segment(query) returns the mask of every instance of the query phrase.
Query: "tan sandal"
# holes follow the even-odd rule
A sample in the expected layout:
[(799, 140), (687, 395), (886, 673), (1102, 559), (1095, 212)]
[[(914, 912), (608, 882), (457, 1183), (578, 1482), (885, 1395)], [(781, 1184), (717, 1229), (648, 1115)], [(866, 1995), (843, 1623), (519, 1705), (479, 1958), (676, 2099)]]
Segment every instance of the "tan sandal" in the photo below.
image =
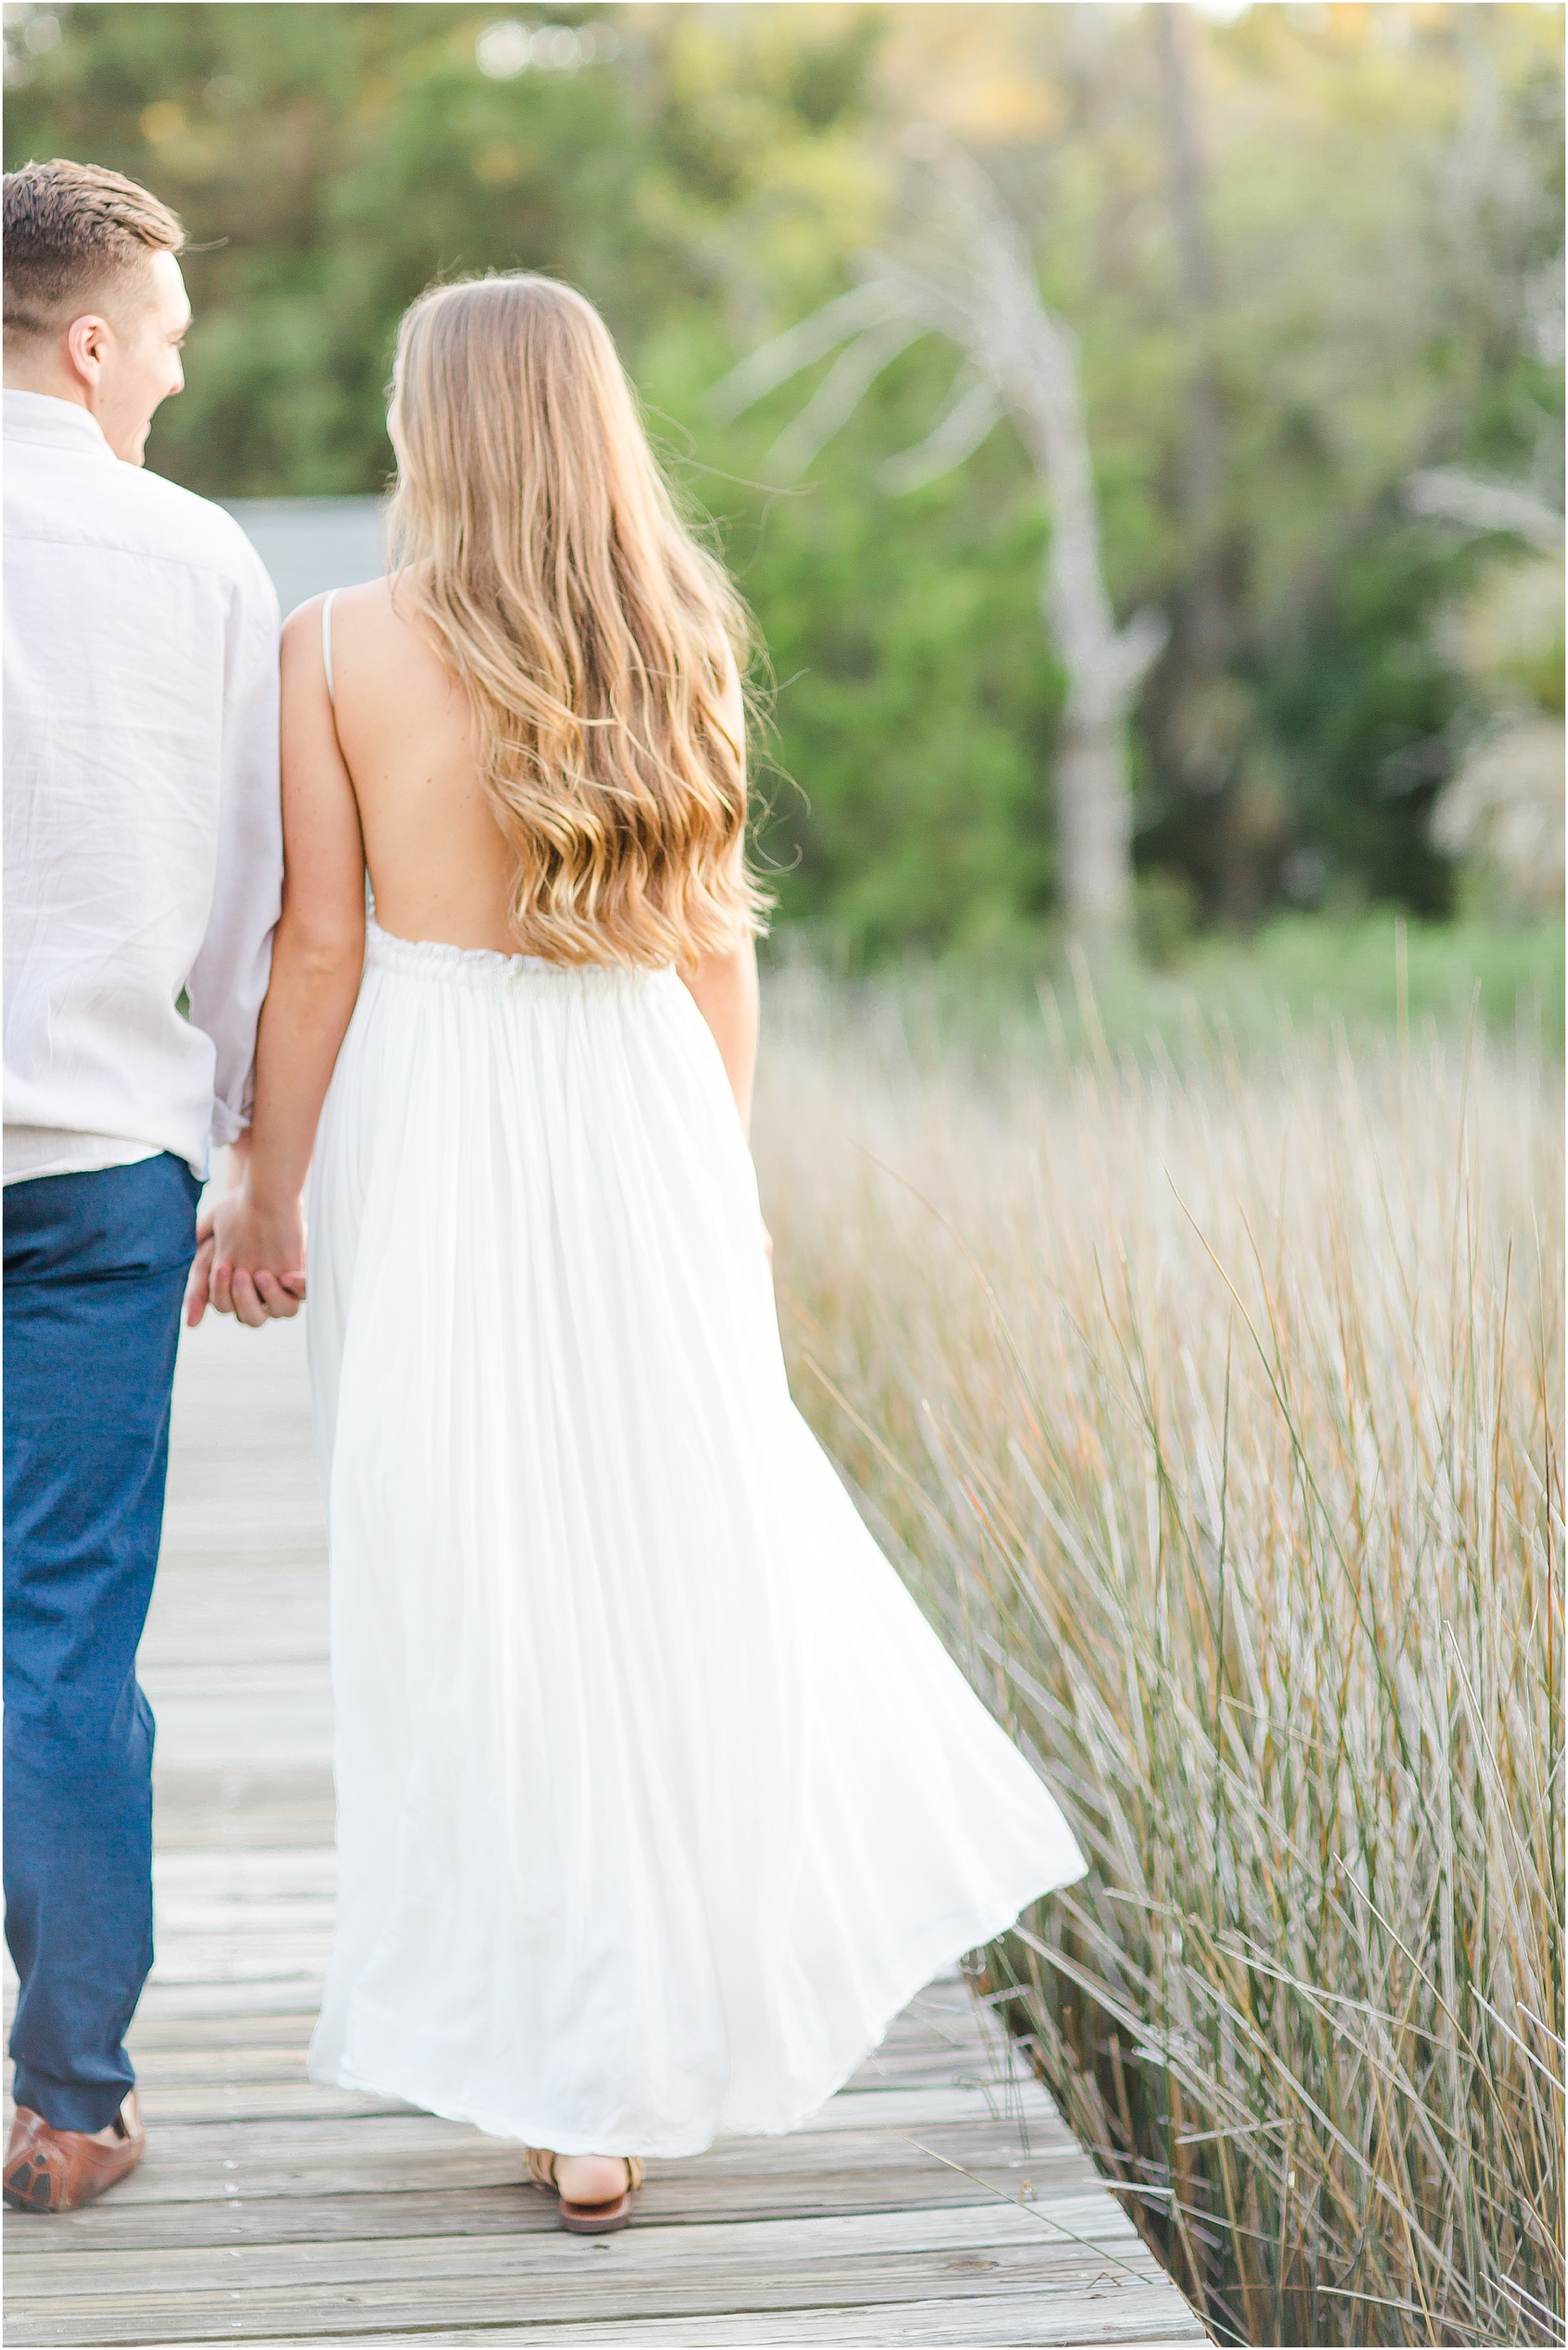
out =
[(573, 2232), (596, 2233), (613, 2231), (628, 2225), (633, 2197), (644, 2182), (644, 2164), (639, 2157), (607, 2158), (624, 2161), (628, 2175), (628, 2186), (619, 2197), (605, 2203), (577, 2204), (559, 2196), (556, 2177), (556, 2154), (549, 2149), (525, 2147), (524, 2152), (531, 2181), (545, 2190), (557, 2189), (560, 2225)]

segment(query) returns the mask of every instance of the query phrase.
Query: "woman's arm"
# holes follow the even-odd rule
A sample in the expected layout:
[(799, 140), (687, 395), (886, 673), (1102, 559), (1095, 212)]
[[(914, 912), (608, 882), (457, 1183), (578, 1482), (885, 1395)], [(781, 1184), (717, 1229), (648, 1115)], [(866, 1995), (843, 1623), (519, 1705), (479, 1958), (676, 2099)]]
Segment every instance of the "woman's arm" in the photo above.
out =
[(754, 943), (749, 935), (727, 952), (709, 957), (680, 974), (715, 1038), (728, 1076), (743, 1130), (748, 1133), (759, 1032), (759, 993)]
[[(725, 952), (711, 955), (680, 973), (714, 1036), (734, 1096), (742, 1128), (748, 1135), (758, 1040), (759, 996), (754, 942), (749, 934)], [(732, 660), (721, 710), (726, 728), (738, 750), (744, 776), (745, 712), (739, 674)], [(736, 840), (730, 861), (737, 876), (743, 863), (744, 837)]]
[[(317, 600), (291, 616), (283, 635), (281, 730), (285, 869), (282, 909), (274, 943), (270, 983), (258, 1026), (254, 1104), (249, 1145), (238, 1182), (210, 1210), (212, 1304), (252, 1325), (296, 1311), (306, 1258), (302, 1194), (323, 1099), (359, 990), (365, 941), (365, 860), (357, 806), (337, 739), (320, 650), (320, 607)], [(187, 1319), (199, 1321), (202, 1301), (194, 1276)]]

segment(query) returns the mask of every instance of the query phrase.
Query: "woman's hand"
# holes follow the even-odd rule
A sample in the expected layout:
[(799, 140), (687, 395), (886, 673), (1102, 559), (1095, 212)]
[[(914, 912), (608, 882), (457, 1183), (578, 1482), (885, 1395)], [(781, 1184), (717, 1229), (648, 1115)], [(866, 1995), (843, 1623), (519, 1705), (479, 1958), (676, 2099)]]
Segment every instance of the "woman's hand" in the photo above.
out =
[(271, 1318), (292, 1318), (306, 1296), (306, 1234), (302, 1199), (273, 1202), (255, 1197), (247, 1176), (203, 1211), (197, 1228), (198, 1248), (187, 1290), (186, 1320), (190, 1327), (198, 1325), (208, 1304), (254, 1328)]

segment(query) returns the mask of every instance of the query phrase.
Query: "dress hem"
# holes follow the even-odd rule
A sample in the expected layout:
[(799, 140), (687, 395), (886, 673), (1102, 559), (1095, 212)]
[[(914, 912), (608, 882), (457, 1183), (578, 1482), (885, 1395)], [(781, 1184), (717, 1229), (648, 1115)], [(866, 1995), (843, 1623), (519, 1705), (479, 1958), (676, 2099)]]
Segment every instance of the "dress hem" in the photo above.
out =
[(955, 1947), (945, 1929), (932, 1934), (931, 1946), (906, 1979), (907, 1987), (890, 2002), (874, 2033), (811, 2099), (784, 2121), (725, 2123), (702, 2136), (611, 2147), (596, 2141), (569, 2145), (535, 2136), (459, 2104), (431, 2101), (388, 2080), (369, 2080), (341, 2062), (336, 2069), (308, 2067), (310, 2077), (319, 2085), (400, 2098), (440, 2118), (473, 2126), (491, 2137), (524, 2146), (551, 2146), (553, 2151), (566, 2155), (637, 2156), (653, 2159), (681, 2159), (699, 2156), (722, 2139), (753, 2137), (782, 2137), (801, 2128), (831, 2100), (881, 2043), (892, 2023), (917, 1994), (972, 1950), (983, 1947), (1009, 1929), (1027, 1906), (1082, 1878), (1088, 1865), (1078, 1854), (1075, 1865), (1042, 1886), (1036, 1881), (992, 1922), (971, 1930)]

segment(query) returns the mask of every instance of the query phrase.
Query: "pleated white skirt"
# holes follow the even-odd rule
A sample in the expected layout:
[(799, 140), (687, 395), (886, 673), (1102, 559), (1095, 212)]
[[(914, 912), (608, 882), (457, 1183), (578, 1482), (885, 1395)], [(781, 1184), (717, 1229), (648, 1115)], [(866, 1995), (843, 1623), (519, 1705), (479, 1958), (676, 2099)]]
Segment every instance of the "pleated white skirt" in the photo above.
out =
[(752, 1169), (713, 1038), (675, 973), (584, 970), (394, 939), (371, 927), (363, 986), (327, 1100), (311, 1183), (310, 1361), (329, 1523), (340, 1882), (337, 1940), (310, 2063), (317, 2080), (393, 2095), (496, 2134), (567, 2152), (694, 2154), (721, 2134), (786, 2131), (824, 2103), (925, 1981), (1085, 1866), (1055, 1802), (971, 1690), (875, 1544), (788, 1397)]

